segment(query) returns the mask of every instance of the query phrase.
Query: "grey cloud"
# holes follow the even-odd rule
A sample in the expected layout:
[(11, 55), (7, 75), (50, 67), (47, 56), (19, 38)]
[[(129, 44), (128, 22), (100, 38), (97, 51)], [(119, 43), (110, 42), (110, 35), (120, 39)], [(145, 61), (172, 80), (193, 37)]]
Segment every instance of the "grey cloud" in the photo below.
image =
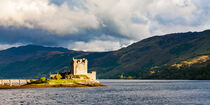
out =
[[(94, 50), (100, 51), (115, 50), (147, 37), (169, 33), (177, 32), (198, 31), (204, 30), (210, 28), (210, 16), (209, 9), (210, 11), (209, 0), (16, 0), (18, 1), (10, 0), (5, 1), (0, 1), (0, 44), (12, 44), (16, 45), (18, 43), (29, 44), (38, 44), (52, 46), (61, 46), (73, 49), (92, 51)], [(12, 2), (11, 8), (8, 8), (7, 2)]]
[[(117, 34), (114, 38), (112, 35), (107, 35), (103, 33), (94, 31), (88, 31), (90, 32), (85, 34), (81, 34), (69, 35), (61, 36), (42, 30), (38, 29), (18, 28), (14, 27), (6, 28), (0, 27), (0, 37), (1, 35), (0, 42), (0, 50), (3, 49), (10, 47), (21, 45), (29, 44), (33, 44), (49, 46), (60, 46), (65, 47), (71, 49), (79, 50), (92, 51), (102, 51), (115, 50), (120, 48), (125, 45), (130, 44), (129, 41), (131, 41), (126, 39), (128, 38), (118, 37)], [(95, 46), (95, 47), (92, 46), (96, 45)]]

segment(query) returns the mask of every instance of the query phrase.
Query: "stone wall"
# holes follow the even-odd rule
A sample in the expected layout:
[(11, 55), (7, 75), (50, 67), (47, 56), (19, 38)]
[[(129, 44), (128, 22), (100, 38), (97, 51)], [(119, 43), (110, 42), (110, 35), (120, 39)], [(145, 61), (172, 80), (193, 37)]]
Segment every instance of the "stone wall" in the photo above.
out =
[(51, 79), (55, 77), (57, 74), (50, 74), (50, 77)]
[(92, 71), (92, 72), (87, 74), (88, 77), (92, 80), (96, 80), (96, 71)]
[(18, 79), (10, 79), (6, 80), (2, 79), (4, 80), (0, 80), (0, 85), (3, 85), (8, 84), (12, 86), (13, 85), (22, 85), (26, 84), (30, 82), (30, 80)]

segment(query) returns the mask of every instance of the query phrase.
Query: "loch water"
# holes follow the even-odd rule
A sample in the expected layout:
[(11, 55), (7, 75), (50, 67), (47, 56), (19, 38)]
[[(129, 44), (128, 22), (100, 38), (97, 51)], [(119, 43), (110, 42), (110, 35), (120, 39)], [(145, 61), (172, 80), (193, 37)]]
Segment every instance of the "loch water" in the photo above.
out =
[(79, 88), (56, 88), (34, 89), (27, 89), (5, 90), (0, 90), (0, 105), (37, 105), (64, 105), (62, 104), (70, 105), (74, 104), (87, 105), (85, 104), (92, 105), (150, 105), (206, 105), (210, 105), (210, 80), (100, 80), (101, 84), (112, 85), (107, 87), (101, 87)]

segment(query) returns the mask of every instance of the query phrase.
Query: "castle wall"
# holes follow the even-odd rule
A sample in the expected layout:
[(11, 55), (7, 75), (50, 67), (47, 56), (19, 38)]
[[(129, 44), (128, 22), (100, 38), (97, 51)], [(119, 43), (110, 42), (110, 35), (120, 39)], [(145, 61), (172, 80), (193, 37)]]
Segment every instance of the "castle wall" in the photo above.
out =
[(92, 80), (96, 80), (96, 71), (92, 71), (92, 72), (87, 74), (88, 77)]
[(55, 77), (57, 75), (55, 74), (51, 74), (50, 77), (51, 79)]
[(29, 81), (30, 83), (30, 80), (18, 79), (10, 79), (6, 80), (2, 79), (4, 80), (0, 80), (0, 85), (2, 85), (9, 84), (10, 86), (15, 85), (23, 85), (28, 83)]

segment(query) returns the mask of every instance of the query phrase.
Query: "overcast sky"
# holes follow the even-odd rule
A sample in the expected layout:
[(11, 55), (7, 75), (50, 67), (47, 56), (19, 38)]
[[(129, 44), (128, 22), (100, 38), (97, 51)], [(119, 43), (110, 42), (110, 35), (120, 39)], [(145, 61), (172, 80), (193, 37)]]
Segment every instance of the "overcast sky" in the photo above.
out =
[(17, 46), (29, 44), (33, 44), (49, 46), (60, 46), (75, 50), (94, 51), (109, 51), (118, 49), (129, 45), (137, 41), (156, 35), (163, 35), (168, 33), (172, 33), (194, 31), (200, 31), (210, 29), (210, 0), (0, 0), (0, 50), (5, 49), (13, 46)]

